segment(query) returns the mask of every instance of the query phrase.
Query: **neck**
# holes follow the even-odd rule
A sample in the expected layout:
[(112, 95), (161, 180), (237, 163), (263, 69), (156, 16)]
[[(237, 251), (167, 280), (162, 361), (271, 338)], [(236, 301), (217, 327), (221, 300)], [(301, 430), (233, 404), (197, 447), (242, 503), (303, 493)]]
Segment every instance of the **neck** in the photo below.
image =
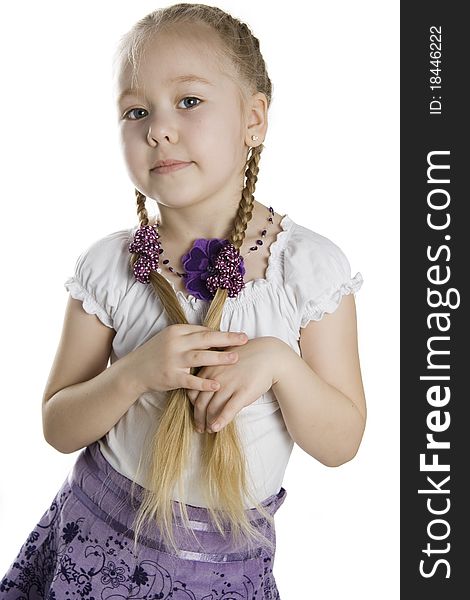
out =
[[(185, 247), (191, 245), (197, 238), (211, 239), (215, 238), (224, 239), (229, 239), (233, 229), (235, 217), (238, 209), (239, 201), (228, 209), (212, 211), (210, 214), (201, 214), (199, 211), (196, 216), (193, 211), (190, 216), (183, 210), (168, 209), (163, 206), (159, 206), (161, 218), (157, 219), (160, 224), (159, 228), (159, 232), (164, 244), (166, 240), (174, 240), (181, 247)], [(252, 217), (260, 210), (255, 206), (259, 203), (255, 201), (253, 205)]]

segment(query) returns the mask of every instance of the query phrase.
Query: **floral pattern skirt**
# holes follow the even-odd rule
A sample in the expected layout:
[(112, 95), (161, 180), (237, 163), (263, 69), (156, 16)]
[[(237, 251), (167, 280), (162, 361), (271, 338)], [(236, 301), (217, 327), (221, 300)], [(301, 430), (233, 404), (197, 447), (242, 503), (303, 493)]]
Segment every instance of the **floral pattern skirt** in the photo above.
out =
[[(174, 530), (179, 552), (169, 551), (158, 542), (159, 535), (149, 535), (152, 529), (144, 529), (140, 535), (135, 554), (133, 522), (143, 490), (137, 483), (131, 499), (132, 481), (115, 470), (106, 460), (101, 452), (97, 441), (82, 450), (69, 474), (46, 511), (24, 543), (0, 583), (0, 600), (120, 600), (124, 599), (223, 600), (280, 600), (273, 573), (274, 554), (265, 546), (234, 552), (227, 535), (223, 537), (213, 525), (207, 508), (186, 504), (193, 536), (184, 530), (176, 515), (181, 514), (175, 505)], [(251, 507), (247, 512), (251, 522), (275, 543), (275, 529)], [(279, 492), (262, 501), (262, 505), (273, 515), (284, 501), (287, 491), (282, 486)]]

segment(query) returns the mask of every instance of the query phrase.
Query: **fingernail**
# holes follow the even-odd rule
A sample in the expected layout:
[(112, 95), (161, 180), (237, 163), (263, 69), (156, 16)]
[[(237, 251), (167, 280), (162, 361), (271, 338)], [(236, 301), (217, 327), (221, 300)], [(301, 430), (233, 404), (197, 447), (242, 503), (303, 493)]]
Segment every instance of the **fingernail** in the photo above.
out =
[(211, 425), (211, 429), (216, 432), (220, 430), (222, 426), (220, 423), (215, 423)]
[(245, 340), (247, 338), (246, 334), (242, 333), (239, 336), (239, 337), (241, 340)]
[(213, 383), (212, 382), (211, 387), (213, 390), (217, 390), (219, 388), (219, 384), (217, 383)]

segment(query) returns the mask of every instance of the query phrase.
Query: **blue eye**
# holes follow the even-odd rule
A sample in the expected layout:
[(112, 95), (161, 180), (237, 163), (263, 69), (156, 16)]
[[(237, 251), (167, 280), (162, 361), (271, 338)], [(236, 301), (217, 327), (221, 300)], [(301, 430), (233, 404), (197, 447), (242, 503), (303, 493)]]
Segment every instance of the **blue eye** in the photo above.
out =
[[(198, 102), (199, 103), (202, 101), (195, 97), (186, 97), (184, 98), (183, 98), (181, 102), (182, 102), (189, 99), (190, 100), (197, 100)], [(194, 105), (188, 107), (189, 109), (194, 108), (200, 104), (194, 104)]]
[[(126, 119), (127, 115), (131, 114), (135, 111), (143, 111), (148, 112), (144, 110), (146, 109), (137, 108), (127, 111), (123, 116), (123, 118)], [(139, 119), (129, 119), (132, 120), (141, 120)]]
[[(202, 101), (199, 99), (195, 97), (184, 97), (180, 102), (180, 103), (185, 101), (188, 100), (195, 100), (199, 103), (190, 106), (185, 107), (189, 110), (194, 108), (198, 106)], [(147, 112), (146, 109), (139, 108), (135, 108), (126, 112), (123, 116), (124, 120), (128, 118), (126, 117), (131, 114), (135, 111), (142, 111)], [(133, 119), (128, 119), (129, 120), (141, 120), (138, 118), (131, 118)]]

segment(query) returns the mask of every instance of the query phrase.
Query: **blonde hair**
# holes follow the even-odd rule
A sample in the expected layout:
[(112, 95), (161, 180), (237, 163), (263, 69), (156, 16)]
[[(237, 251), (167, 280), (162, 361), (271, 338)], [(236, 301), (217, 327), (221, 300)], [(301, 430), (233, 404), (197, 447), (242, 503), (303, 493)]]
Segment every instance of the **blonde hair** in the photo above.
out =
[[(185, 388), (169, 390), (162, 414), (149, 449), (150, 463), (148, 479), (135, 521), (134, 550), (137, 543), (138, 535), (145, 521), (155, 520), (159, 525), (164, 544), (177, 550), (172, 524), (172, 495), (175, 483), (183, 491), (183, 473), (188, 461), (194, 435), (202, 435), (201, 470), (207, 507), (218, 531), (225, 537), (225, 531), (231, 531), (233, 544), (243, 541), (248, 548), (260, 543), (274, 551), (274, 543), (252, 524), (245, 511), (242, 495), (249, 497), (256, 510), (266, 519), (268, 532), (274, 525), (273, 517), (249, 492), (247, 482), (247, 466), (235, 419), (216, 434), (199, 434), (195, 433), (193, 408)], [(263, 92), (270, 106), (272, 94), (272, 87), (260, 49), (258, 40), (246, 25), (217, 7), (200, 4), (181, 3), (156, 10), (138, 21), (128, 33), (121, 38), (117, 57), (132, 66), (134, 75), (143, 56), (146, 42), (161, 31), (173, 28), (177, 32), (179, 24), (209, 25), (221, 41), (214, 50), (215, 59), (228, 61), (233, 70), (231, 74), (240, 93), (241, 107), (248, 93)], [(244, 175), (246, 179), (230, 237), (232, 244), (239, 250), (244, 240), (246, 228), (252, 217), (255, 188), (263, 144), (252, 148), (246, 160)], [(151, 271), (150, 281), (172, 324), (184, 324), (188, 322), (174, 290), (166, 278), (156, 271)], [(227, 297), (227, 290), (219, 288), (209, 306), (203, 325), (219, 331), (223, 308)], [(136, 188), (137, 212), (141, 227), (150, 224), (145, 204), (146, 197)], [(190, 531), (186, 505), (181, 503), (183, 527)], [(130, 267), (134, 266), (139, 254), (133, 253), (130, 257)], [(191, 368), (191, 374), (197, 374), (199, 368)], [(229, 526), (224, 530), (224, 522)]]

